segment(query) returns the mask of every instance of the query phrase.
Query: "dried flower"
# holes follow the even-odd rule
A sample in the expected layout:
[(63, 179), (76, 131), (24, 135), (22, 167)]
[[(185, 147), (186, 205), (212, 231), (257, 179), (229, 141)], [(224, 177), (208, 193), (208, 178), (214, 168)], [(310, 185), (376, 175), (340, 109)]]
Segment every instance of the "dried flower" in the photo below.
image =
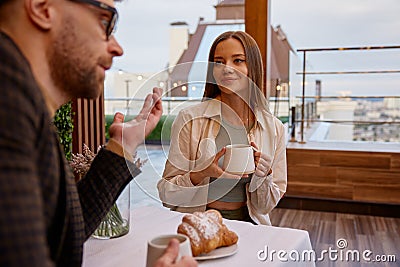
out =
[(85, 143), (83, 146), (83, 153), (72, 154), (71, 160), (69, 163), (75, 173), (78, 174), (80, 178), (81, 178), (86, 175), (86, 174), (89, 170), (92, 163), (96, 155), (99, 151), (101, 149), (100, 145), (98, 148), (96, 154), (90, 150), (88, 146)]
[[(93, 234), (94, 237), (103, 239), (114, 238), (124, 235), (129, 232), (129, 225), (127, 220), (122, 217), (118, 206), (115, 202), (110, 210), (97, 228)], [(101, 147), (99, 146), (96, 153), (92, 152), (85, 143), (83, 146), (83, 153), (72, 154), (71, 160), (69, 163), (75, 173), (79, 175), (79, 179), (80, 178), (84, 177), (89, 170), (92, 163), (98, 152), (100, 151)], [(136, 153), (134, 156), (134, 163), (137, 168), (141, 168), (147, 161), (148, 159), (141, 161), (140, 157), (136, 159)]]
[[(69, 163), (75, 173), (78, 174), (79, 178), (80, 178), (84, 177), (89, 170), (92, 163), (95, 157), (100, 150), (102, 146), (99, 146), (96, 153), (92, 152), (86, 144), (83, 144), (83, 150), (82, 154), (78, 153), (77, 154), (73, 154)], [(137, 160), (134, 160), (134, 162), (135, 166), (140, 169), (148, 160), (147, 159), (143, 160), (143, 161), (139, 158), (136, 159), (137, 154), (135, 154), (133, 158)]]

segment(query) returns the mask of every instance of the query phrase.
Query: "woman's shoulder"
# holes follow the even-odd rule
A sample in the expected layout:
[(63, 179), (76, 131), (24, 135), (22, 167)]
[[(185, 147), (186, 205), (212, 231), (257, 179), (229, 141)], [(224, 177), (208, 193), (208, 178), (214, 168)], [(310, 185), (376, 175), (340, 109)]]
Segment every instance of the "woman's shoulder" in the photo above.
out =
[(258, 109), (258, 112), (255, 113), (261, 118), (257, 118), (259, 119), (263, 119), (267, 122), (272, 122), (276, 125), (283, 127), (283, 124), (281, 120), (268, 111), (264, 109)]

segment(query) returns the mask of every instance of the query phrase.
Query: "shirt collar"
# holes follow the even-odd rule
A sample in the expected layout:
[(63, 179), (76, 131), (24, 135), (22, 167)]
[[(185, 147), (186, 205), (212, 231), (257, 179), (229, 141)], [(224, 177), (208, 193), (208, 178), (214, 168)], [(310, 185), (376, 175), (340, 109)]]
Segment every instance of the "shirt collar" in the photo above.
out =
[[(220, 121), (221, 117), (221, 102), (219, 98), (218, 97), (207, 101), (209, 103), (208, 104), (204, 112), (204, 116), (207, 118), (216, 118), (217, 116), (217, 120)], [(266, 126), (268, 125), (268, 121), (272, 118), (268, 112), (264, 112), (260, 109), (256, 107), (255, 110), (255, 115), (257, 123), (262, 129), (266, 129)]]

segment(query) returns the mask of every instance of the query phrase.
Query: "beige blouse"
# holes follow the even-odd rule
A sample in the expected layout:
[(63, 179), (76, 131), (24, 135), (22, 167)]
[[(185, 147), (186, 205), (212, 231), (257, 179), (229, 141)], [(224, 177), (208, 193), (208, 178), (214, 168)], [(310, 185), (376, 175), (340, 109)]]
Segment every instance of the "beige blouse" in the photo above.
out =
[[(221, 104), (219, 100), (213, 99), (181, 110), (172, 125), (170, 149), (162, 178), (157, 185), (159, 196), (165, 206), (177, 211), (184, 212), (205, 211), (207, 202), (209, 177), (203, 180), (202, 184), (193, 185), (189, 176), (191, 171), (197, 171), (208, 166), (215, 155), (216, 151), (215, 138), (219, 132), (221, 117)], [(272, 174), (265, 177), (260, 177), (253, 175), (251, 182), (247, 185), (247, 204), (251, 218), (258, 224), (271, 225), (268, 214), (276, 205), (286, 191), (287, 181), (286, 151), (285, 132), (283, 124), (275, 117), (266, 111), (255, 109), (256, 122), (248, 135), (249, 142), (254, 141), (261, 151), (272, 158)]]

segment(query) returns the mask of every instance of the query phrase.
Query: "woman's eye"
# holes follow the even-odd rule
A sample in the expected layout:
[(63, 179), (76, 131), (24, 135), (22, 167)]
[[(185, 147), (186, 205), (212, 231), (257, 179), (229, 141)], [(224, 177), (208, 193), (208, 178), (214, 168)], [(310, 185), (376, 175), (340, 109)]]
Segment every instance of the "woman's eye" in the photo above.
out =
[(217, 61), (219, 60), (213, 62), (217, 65), (220, 65), (224, 63), (221, 61)]
[(243, 59), (235, 59), (236, 64), (237, 63), (241, 63), (246, 61)]

